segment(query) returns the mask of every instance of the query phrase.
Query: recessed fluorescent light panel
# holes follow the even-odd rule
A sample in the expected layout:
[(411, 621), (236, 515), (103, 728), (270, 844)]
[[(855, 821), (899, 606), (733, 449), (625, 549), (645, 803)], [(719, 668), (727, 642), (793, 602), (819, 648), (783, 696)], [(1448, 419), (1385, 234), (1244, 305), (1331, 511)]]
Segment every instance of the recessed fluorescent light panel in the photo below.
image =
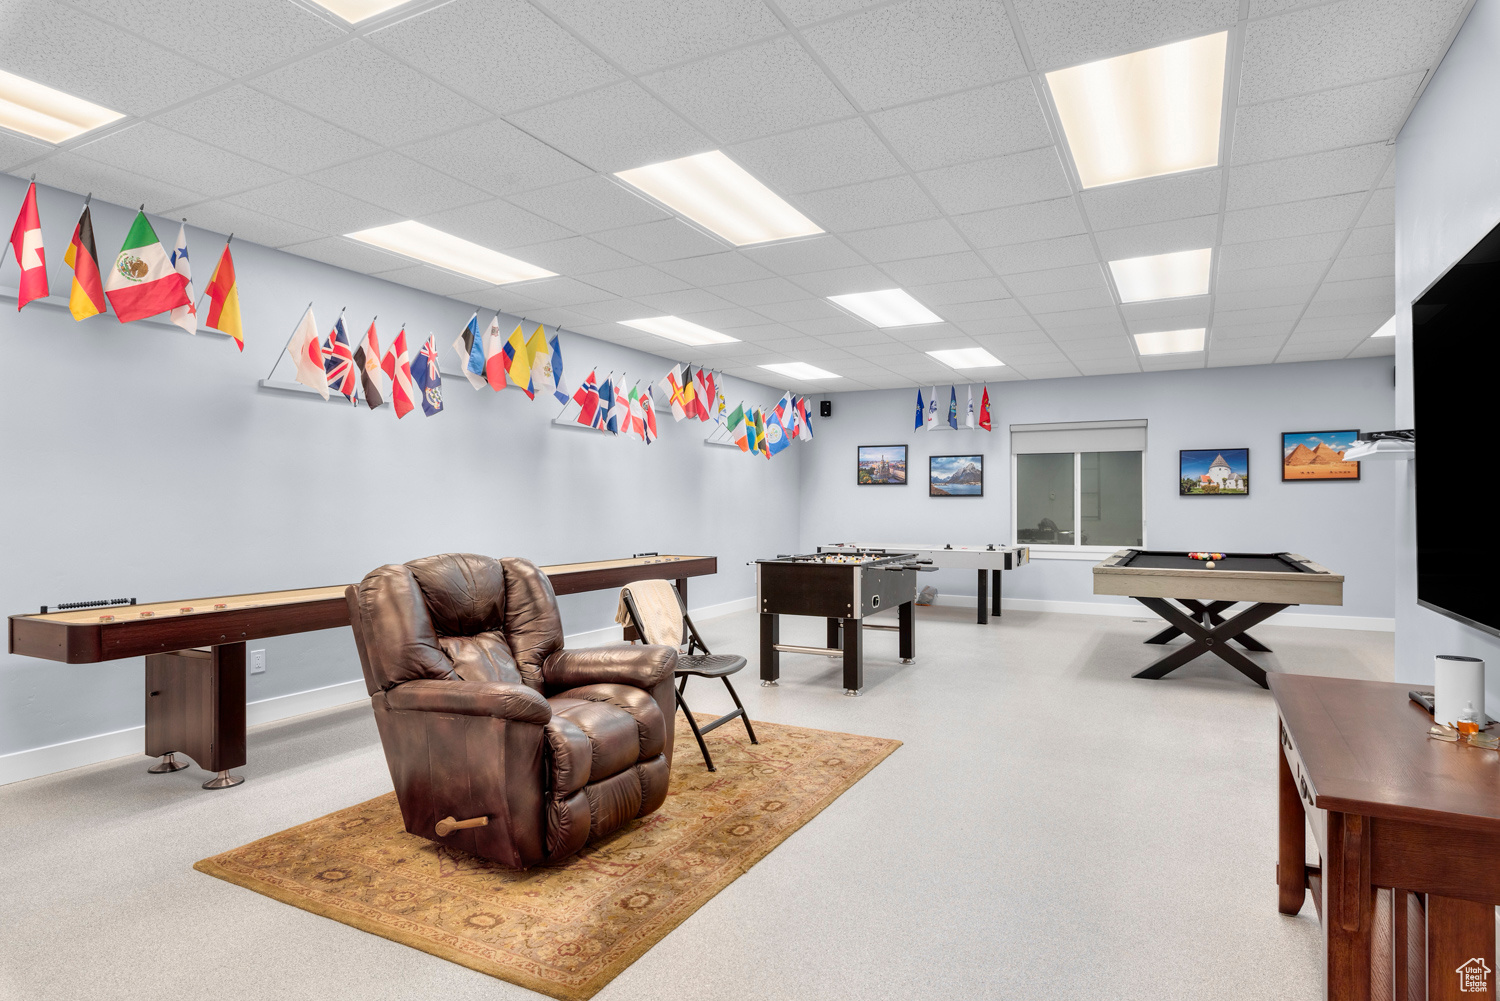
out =
[(1369, 336), (1374, 337), (1394, 337), (1396, 333), (1396, 317), (1393, 316), (1374, 332)]
[(53, 144), (57, 144), (123, 118), (122, 114), (16, 75), (0, 71), (0, 126)]
[(616, 177), (737, 246), (743, 246), (810, 235), (825, 232), (719, 150), (616, 173)]
[(1070, 150), (1084, 188), (1214, 166), (1218, 163), (1227, 38), (1227, 32), (1221, 32), (1052, 72), (1046, 76)]
[(346, 234), (349, 238), (482, 281), (497, 285), (546, 277), (554, 277), (555, 273), (414, 221), (406, 221)]
[(954, 349), (927, 351), (927, 354), (953, 369), (963, 369), (993, 367), (1001, 367), (1005, 364), (984, 348), (972, 348)]
[(634, 320), (618, 321), (623, 325), (648, 332), (680, 343), (695, 346), (724, 343), (737, 342), (738, 339), (677, 317), (668, 315)]
[(1212, 250), (1202, 249), (1112, 261), (1109, 265), (1122, 303), (1127, 303), (1192, 296), (1206, 295), (1209, 290)]
[(1201, 328), (1139, 333), (1134, 336), (1140, 355), (1150, 355), (1184, 353), (1202, 351), (1204, 347), (1206, 328)]
[(941, 318), (920, 303), (904, 290), (896, 288), (880, 291), (830, 296), (829, 301), (877, 327), (890, 328), (943, 322)]
[(842, 378), (836, 374), (803, 362), (763, 364), (760, 367), (795, 380), (812, 381)]
[(325, 8), (350, 24), (354, 24), (399, 6), (408, 0), (313, 0), (320, 6)]

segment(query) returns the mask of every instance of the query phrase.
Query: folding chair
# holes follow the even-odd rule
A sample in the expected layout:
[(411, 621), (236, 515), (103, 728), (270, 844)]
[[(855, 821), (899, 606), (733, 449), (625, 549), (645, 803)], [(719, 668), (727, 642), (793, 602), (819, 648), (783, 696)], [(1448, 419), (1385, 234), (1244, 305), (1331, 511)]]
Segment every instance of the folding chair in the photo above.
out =
[[(626, 616), (617, 616), (617, 621), (628, 621), (643, 642), (673, 646), (680, 649), (686, 641), (686, 653), (680, 653), (675, 674), (679, 679), (677, 700), (697, 741), (708, 771), (716, 771), (703, 735), (736, 718), (741, 719), (752, 744), (758, 744), (751, 722), (728, 677), (742, 669), (748, 661), (741, 655), (711, 654), (683, 608), (676, 588), (667, 580), (645, 580), (626, 585), (621, 591), (621, 603)], [(689, 676), (721, 679), (736, 706), (735, 710), (700, 727), (683, 696)]]

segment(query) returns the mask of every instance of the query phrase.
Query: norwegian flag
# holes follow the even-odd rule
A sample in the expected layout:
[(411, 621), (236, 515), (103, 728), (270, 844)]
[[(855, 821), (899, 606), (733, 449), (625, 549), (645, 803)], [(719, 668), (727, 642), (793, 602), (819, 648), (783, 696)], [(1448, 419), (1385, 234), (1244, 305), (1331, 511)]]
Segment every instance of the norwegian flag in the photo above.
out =
[(358, 369), (355, 363), (352, 348), (343, 321), (341, 313), (323, 348), (325, 376), (330, 389), (343, 395), (352, 402), (358, 385)]

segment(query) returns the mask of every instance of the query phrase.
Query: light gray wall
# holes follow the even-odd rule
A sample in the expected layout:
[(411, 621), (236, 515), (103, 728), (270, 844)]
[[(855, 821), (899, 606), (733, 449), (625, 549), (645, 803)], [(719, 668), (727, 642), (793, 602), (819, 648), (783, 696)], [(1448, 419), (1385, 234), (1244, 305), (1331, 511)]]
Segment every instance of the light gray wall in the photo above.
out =
[[(994, 384), (990, 387), (995, 431), (912, 431), (916, 391), (865, 392), (833, 395), (834, 417), (816, 422), (816, 439), (802, 453), (802, 549), (836, 541), (988, 543), (1011, 540), (1009, 428), (1010, 424), (1147, 418), (1149, 424), (1145, 465), (1147, 544), (1153, 548), (1299, 552), (1347, 576), (1343, 607), (1306, 606), (1304, 613), (1391, 617), (1393, 463), (1365, 462), (1360, 482), (1281, 483), (1280, 434), (1285, 431), (1388, 428), (1393, 416), (1392, 360), (1384, 358)], [(1179, 497), (1178, 449), (1249, 447), (1252, 491), (1248, 497)], [(1091, 561), (1040, 560), (1005, 577), (1006, 597), (1092, 602)], [(985, 454), (985, 497), (927, 497), (927, 456), (970, 452)], [(909, 443), (910, 483), (905, 487), (856, 486), (854, 464), (858, 444)], [(974, 573), (946, 571), (922, 578), (948, 594), (975, 594)]]
[[(388, 339), (405, 320), (413, 353), (431, 329), (445, 356), (472, 306), (238, 241), (234, 245), (247, 342), (243, 355), (221, 336), (99, 317), (76, 324), (66, 311), (35, 303), (18, 314), (7, 299), (0, 314), (6, 362), (0, 369), (5, 481), (0, 496), (0, 612), (17, 613), (64, 601), (122, 596), (161, 600), (351, 582), (379, 564), (453, 550), (528, 557), (546, 563), (614, 557), (649, 551), (717, 554), (721, 572), (689, 586), (694, 607), (752, 595), (754, 574), (745, 561), (796, 546), (799, 467), (795, 459), (767, 462), (703, 443), (703, 425), (666, 423), (653, 446), (550, 425), (558, 405), (445, 380), (446, 412), (428, 419), (418, 410), (398, 422), (389, 407), (376, 412), (257, 389), (309, 299), (325, 331), (345, 304), (359, 334), (374, 313)], [(0, 659), (0, 754), (139, 726), (143, 717), (142, 660), (71, 666), (7, 655)], [(360, 673), (350, 634), (343, 629), (266, 641), (268, 671), (249, 680), (251, 701), (357, 679)], [(669, 361), (564, 332), (565, 373), (572, 385), (593, 366), (656, 379)], [(53, 292), (66, 295), (70, 274), (61, 261), (82, 201), (76, 194), (38, 188)], [(563, 624), (569, 633), (604, 627), (613, 617), (615, 597), (603, 593), (562, 598)], [(111, 261), (129, 225), (131, 211), (94, 202), (99, 255)], [(200, 288), (206, 282), (224, 238), (188, 228)], [(781, 391), (735, 382), (725, 395), (771, 405)], [(0, 206), (19, 205), (25, 183), (0, 175)], [(778, 499), (778, 517), (756, 517), (756, 502)], [(154, 218), (160, 236), (170, 244), (177, 224)], [(15, 264), (6, 262), (0, 285), (16, 285)]]
[[(1396, 162), (1396, 273), (1398, 385), (1396, 427), (1413, 427), (1410, 304), (1500, 221), (1500, 133), (1493, 127), (1500, 94), (1500, 2), (1478, 0), (1399, 137)], [(1500, 705), (1500, 640), (1416, 605), (1415, 482), (1416, 462), (1400, 464), (1396, 495), (1396, 679), (1431, 684), (1435, 653), (1475, 655), (1486, 662), (1490, 714)], [(1429, 427), (1421, 430), (1438, 435), (1443, 429)], [(1466, 364), (1457, 354), (1451, 364)]]

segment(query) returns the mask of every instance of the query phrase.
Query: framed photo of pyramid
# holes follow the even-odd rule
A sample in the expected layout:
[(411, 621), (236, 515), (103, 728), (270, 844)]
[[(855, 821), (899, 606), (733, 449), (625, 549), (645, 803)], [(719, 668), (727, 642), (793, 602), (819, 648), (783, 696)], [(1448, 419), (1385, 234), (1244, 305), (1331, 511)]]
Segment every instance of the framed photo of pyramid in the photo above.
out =
[(1329, 480), (1360, 480), (1360, 461), (1344, 461), (1344, 452), (1356, 443), (1358, 430), (1290, 432), (1282, 434), (1282, 481)]

